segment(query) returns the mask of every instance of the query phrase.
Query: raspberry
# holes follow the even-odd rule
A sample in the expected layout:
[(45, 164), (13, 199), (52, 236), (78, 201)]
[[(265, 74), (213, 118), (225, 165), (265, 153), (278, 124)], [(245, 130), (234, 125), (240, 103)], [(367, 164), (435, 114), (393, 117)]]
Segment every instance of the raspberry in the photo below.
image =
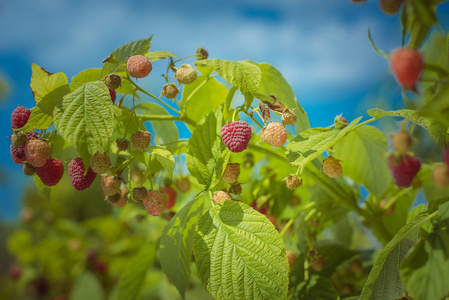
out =
[(380, 3), (381, 9), (387, 14), (391, 15), (396, 14), (399, 10), (402, 3), (402, 0), (381, 0)]
[(249, 142), (251, 138), (252, 133), (251, 128), (246, 122), (242, 121), (236, 121), (227, 124), (222, 127), (221, 132), (221, 136), (227, 148), (232, 152), (237, 153), (242, 151), (246, 149)]
[(237, 182), (240, 174), (240, 165), (237, 163), (228, 163), (223, 174), (221, 178), (221, 181), (228, 184), (233, 184)]
[(100, 174), (104, 173), (108, 171), (111, 164), (110, 158), (105, 154), (103, 153), (96, 153), (92, 158), (90, 164), (90, 166), (95, 173)]
[(396, 79), (399, 83), (404, 89), (414, 89), (415, 84), (419, 79), (424, 63), (421, 54), (417, 51), (407, 48), (400, 48), (393, 52), (390, 58), (390, 63), (391, 67)]
[(171, 209), (175, 204), (176, 203), (177, 193), (173, 188), (169, 186), (165, 186), (163, 189), (163, 191), (168, 197), (168, 203), (166, 208), (169, 209)]
[(14, 132), (11, 136), (11, 141), (13, 146), (18, 147), (19, 147), (25, 144), (27, 140), (27, 138), (26, 134), (21, 131), (14, 131)]
[(433, 176), (434, 184), (437, 188), (442, 189), (446, 188), (449, 184), (449, 172), (448, 168), (444, 165), (438, 165), (434, 167), (433, 172)]
[(420, 169), (421, 165), (419, 158), (408, 154), (398, 157), (393, 154), (388, 157), (388, 168), (389, 166), (394, 181), (396, 185), (400, 186), (405, 188), (410, 186), (412, 182), (414, 177), (416, 176)]
[(22, 268), (17, 265), (13, 264), (8, 267), (8, 274), (10, 278), (16, 281), (19, 280), (22, 275)]
[(47, 161), (48, 156), (50, 155), (51, 149), (47, 142), (37, 139), (28, 140), (24, 147), (24, 150), (27, 162), (31, 164), (36, 167), (40, 167), (44, 166)]
[(297, 177), (296, 175), (290, 174), (283, 180), (285, 180), (287, 189), (291, 190), (295, 190), (296, 188), (300, 187), (302, 183), (302, 179)]
[(221, 190), (216, 192), (215, 192), (213, 196), (213, 200), (215, 204), (217, 204), (224, 201), (231, 201), (233, 200), (231, 196), (228, 192)]
[(150, 61), (145, 57), (141, 55), (135, 55), (130, 57), (129, 57), (127, 61), (127, 70), (130, 76), (136, 78), (143, 78), (149, 75), (152, 70), (152, 65)]
[(449, 147), (448, 147), (444, 149), (443, 152), (443, 163), (444, 161), (446, 165), (449, 169)]
[(20, 148), (23, 155), (24, 157), (23, 151), (23, 147), (14, 147), (11, 143), (10, 148), (10, 152), (12, 160), (17, 164), (22, 164), (24, 160), (24, 158), (22, 159), (16, 156), (15, 153), (16, 151), (17, 153), (17, 148)]
[(168, 202), (168, 196), (165, 194), (159, 191), (152, 190), (148, 192), (148, 197), (143, 200), (143, 203), (146, 209), (150, 214), (154, 216), (158, 216), (164, 211), (167, 206)]
[(86, 189), (91, 186), (97, 175), (89, 166), (88, 173), (84, 176), (85, 167), (82, 158), (76, 158), (72, 159), (68, 166), (68, 170), (69, 176), (71, 180), (72, 185), (78, 190), (82, 190)]
[(129, 149), (129, 142), (128, 140), (123, 138), (120, 138), (116, 140), (116, 144), (119, 151), (125, 151)]
[(262, 136), (261, 136), (264, 141), (274, 147), (280, 147), (284, 145), (287, 139), (287, 133), (285, 129), (282, 125), (281, 123), (276, 122), (272, 122), (265, 127), (262, 132)]
[(195, 69), (191, 65), (187, 64), (184, 64), (180, 66), (180, 68), (176, 71), (175, 76), (176, 78), (180, 84), (189, 84), (195, 81), (197, 77), (197, 73)]
[(110, 89), (115, 90), (121, 86), (122, 77), (116, 74), (109, 74), (105, 79), (105, 83)]
[(342, 129), (347, 126), (348, 122), (346, 118), (341, 115), (337, 115), (334, 119), (334, 124), (337, 130), (338, 129)]
[(331, 178), (337, 178), (341, 177), (343, 172), (342, 167), (338, 159), (335, 158), (331, 156), (329, 156), (323, 160), (322, 169), (322, 170), (324, 174)]
[(121, 202), (122, 196), (120, 192), (116, 192), (116, 193), (107, 196), (106, 199), (107, 202), (112, 205), (115, 206), (119, 203)]
[(24, 174), (24, 175), (29, 176), (31, 176), (35, 174), (36, 172), (36, 168), (30, 164), (25, 162), (25, 164), (24, 162), (22, 166), (22, 170)]
[(137, 131), (131, 136), (131, 140), (135, 148), (138, 152), (143, 152), (147, 150), (151, 141), (151, 136), (149, 132), (145, 131)]
[(148, 192), (146, 188), (144, 187), (137, 187), (133, 189), (133, 194), (134, 198), (138, 201), (142, 201), (148, 197)]
[(62, 163), (59, 159), (53, 158), (51, 158), (47, 160), (45, 164), (41, 167), (36, 168), (36, 173), (45, 185), (49, 186), (53, 186), (57, 184), (61, 179), (63, 175), (64, 171), (64, 168)]
[(104, 176), (102, 177), (101, 178), (101, 187), (103, 191), (104, 196), (112, 196), (120, 192), (120, 182), (113, 176)]
[(391, 145), (397, 153), (402, 155), (406, 153), (410, 146), (412, 141), (409, 135), (406, 131), (402, 130), (400, 130), (392, 135), (391, 138)]
[(120, 193), (121, 197), (121, 199), (116, 203), (112, 204), (114, 207), (119, 208), (123, 207), (127, 202), (127, 196), (128, 190), (125, 188), (123, 188)]
[(115, 104), (116, 98), (116, 91), (114, 89), (108, 88), (110, 95), (112, 103)]
[(179, 92), (177, 88), (174, 84), (168, 84), (170, 85), (165, 85), (162, 89), (162, 94), (167, 98), (171, 99), (176, 97), (176, 96)]
[(297, 120), (297, 116), (295, 112), (294, 111), (290, 109), (286, 109), (282, 114), (282, 123), (289, 125), (291, 125), (295, 124)]
[(177, 180), (175, 184), (178, 190), (182, 193), (187, 193), (190, 189), (190, 181), (188, 177), (183, 177), (178, 180)]
[(241, 194), (242, 192), (242, 188), (240, 183), (236, 183), (234, 184), (230, 187), (229, 192), (234, 194), (237, 195)]
[(11, 128), (14, 129), (18, 129), (23, 127), (27, 122), (30, 116), (31, 112), (31, 110), (26, 108), (22, 106), (18, 106), (12, 113), (11, 118)]
[(200, 47), (198, 48), (197, 49), (197, 54), (196, 52), (198, 59), (198, 60), (203, 59), (207, 59), (209, 55), (207, 50), (204, 48)]
[[(23, 160), (21, 161), (25, 160), (26, 156), (25, 155), (25, 145), (19, 146), (17, 146), (11, 145), (10, 149), (12, 154), (18, 159)], [(27, 140), (36, 139), (39, 137), (33, 132), (29, 132), (26, 134)]]

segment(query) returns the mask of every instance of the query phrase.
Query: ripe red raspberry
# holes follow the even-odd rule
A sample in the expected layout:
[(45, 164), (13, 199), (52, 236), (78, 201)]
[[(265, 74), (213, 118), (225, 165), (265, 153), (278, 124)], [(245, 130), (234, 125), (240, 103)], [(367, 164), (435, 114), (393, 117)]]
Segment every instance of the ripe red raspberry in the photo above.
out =
[(31, 112), (31, 110), (26, 108), (22, 106), (18, 106), (12, 113), (11, 118), (11, 128), (14, 129), (18, 129), (23, 127), (27, 122), (30, 116)]
[(108, 87), (109, 88), (115, 90), (121, 86), (122, 77), (120, 75), (114, 74), (109, 74), (105, 79), (105, 83)]
[(215, 192), (213, 196), (213, 201), (216, 205), (217, 204), (224, 201), (231, 201), (233, 200), (231, 196), (228, 192), (221, 190), (216, 192)]
[(151, 135), (149, 132), (145, 131), (137, 131), (131, 136), (131, 140), (135, 148), (138, 152), (145, 152), (149, 146), (149, 145), (151, 141)]
[(40, 167), (44, 166), (47, 161), (47, 159), (50, 155), (51, 149), (47, 142), (37, 139), (28, 140), (24, 147), (24, 150), (27, 162), (34, 166), (35, 167)]
[(449, 172), (448, 168), (444, 165), (438, 165), (434, 167), (433, 172), (433, 176), (434, 184), (437, 188), (442, 189), (446, 188), (449, 184)]
[(168, 196), (165, 194), (159, 191), (152, 190), (148, 192), (148, 197), (143, 200), (143, 203), (146, 209), (150, 214), (154, 216), (158, 216), (164, 211), (168, 204)]
[(179, 69), (176, 71), (175, 76), (179, 83), (184, 84), (189, 84), (195, 81), (197, 77), (197, 73), (195, 69), (191, 65), (187, 64), (182, 64)]
[(179, 179), (178, 179), (175, 184), (178, 190), (182, 193), (187, 193), (190, 189), (190, 181), (188, 177), (183, 177)]
[(449, 147), (448, 147), (444, 149), (443, 152), (443, 161), (446, 165), (448, 169), (449, 167)]
[(342, 129), (347, 126), (348, 122), (347, 119), (340, 114), (341, 115), (337, 115), (334, 119), (334, 124), (337, 130), (338, 129)]
[(123, 138), (120, 138), (116, 140), (116, 144), (119, 151), (125, 151), (129, 149), (129, 142), (128, 140)]
[(175, 85), (176, 84), (168, 84), (170, 85), (165, 85), (162, 89), (162, 95), (163, 95), (167, 98), (171, 99), (175, 98), (179, 91)]
[(141, 55), (135, 55), (130, 57), (129, 57), (127, 61), (127, 70), (130, 76), (136, 78), (143, 78), (149, 75), (152, 70), (152, 65), (150, 61), (145, 57)]
[(226, 124), (222, 127), (221, 132), (221, 136), (227, 148), (232, 152), (237, 153), (242, 151), (246, 149), (249, 142), (251, 138), (252, 133), (251, 128), (245, 121), (237, 121)]
[(403, 130), (400, 130), (392, 135), (391, 138), (391, 145), (398, 154), (405, 154), (411, 145), (412, 140), (411, 139), (411, 138), (407, 132)]
[(24, 175), (29, 176), (31, 176), (35, 174), (36, 172), (36, 168), (30, 164), (25, 162), (25, 164), (24, 162), (22, 166), (22, 170), (24, 174)]
[(390, 58), (390, 63), (391, 67), (396, 79), (399, 83), (404, 89), (414, 89), (415, 84), (419, 79), (424, 64), (423, 59), (420, 53), (412, 49), (406, 48), (400, 48), (393, 52)]
[(343, 172), (342, 167), (338, 159), (334, 158), (333, 156), (329, 156), (323, 160), (322, 169), (323, 173), (329, 177), (334, 179), (337, 178), (341, 177)]
[(105, 176), (101, 177), (101, 187), (103, 191), (104, 196), (112, 196), (120, 192), (120, 185), (121, 185), (118, 179), (114, 178), (114, 176)]
[(102, 174), (108, 171), (111, 164), (110, 158), (104, 153), (96, 153), (92, 158), (90, 164), (90, 166), (94, 172), (98, 174)]
[(14, 131), (14, 132), (11, 136), (11, 142), (13, 146), (19, 147), (25, 144), (27, 140), (27, 138), (26, 134), (21, 131)]
[(45, 164), (41, 167), (36, 168), (36, 173), (45, 185), (49, 186), (53, 186), (57, 184), (61, 179), (63, 175), (64, 171), (64, 168), (62, 163), (59, 159), (53, 158), (51, 158), (47, 160)]
[(282, 123), (289, 125), (291, 125), (295, 124), (297, 120), (297, 116), (295, 112), (294, 111), (290, 109), (286, 109), (282, 114)]
[(138, 201), (142, 201), (148, 197), (148, 192), (146, 188), (142, 186), (143, 187), (137, 187), (133, 189), (133, 194), (134, 198)]
[(165, 186), (162, 190), (168, 197), (168, 203), (166, 208), (169, 209), (170, 209), (175, 205), (177, 196), (177, 192), (171, 187), (169, 186)]
[(240, 174), (240, 165), (237, 163), (228, 163), (223, 174), (221, 178), (221, 181), (228, 184), (233, 184), (237, 182)]
[(416, 176), (420, 169), (421, 165), (420, 161), (418, 157), (407, 154), (403, 156), (398, 157), (392, 154), (388, 158), (388, 166), (391, 172), (395, 184), (401, 187), (409, 187), (412, 182), (414, 177)]
[(274, 147), (280, 147), (284, 145), (287, 139), (287, 132), (281, 123), (276, 122), (272, 122), (265, 127), (262, 132), (262, 136), (261, 136), (264, 141)]
[[(10, 149), (12, 154), (18, 159), (22, 160), (21, 161), (25, 160), (26, 156), (25, 155), (25, 145), (19, 146), (17, 146), (11, 145)], [(29, 132), (26, 134), (27, 140), (36, 139), (39, 137), (33, 132)]]
[(391, 15), (396, 14), (399, 10), (402, 3), (402, 0), (381, 0), (380, 3), (381, 9), (387, 14)]
[(287, 189), (292, 190), (294, 190), (301, 186), (302, 182), (302, 179), (297, 177), (296, 175), (290, 174), (283, 180), (285, 180)]
[(82, 190), (86, 189), (91, 186), (97, 175), (90, 167), (85, 177), (84, 175), (85, 167), (82, 158), (76, 158), (72, 159), (68, 166), (68, 170), (69, 176), (71, 180), (72, 185), (78, 190)]
[[(24, 158), (22, 159), (18, 157), (14, 154), (15, 152), (14, 150), (19, 147), (14, 147), (11, 143), (10, 148), (10, 152), (12, 160), (17, 164), (22, 164), (24, 160)], [(21, 150), (22, 154), (23, 152), (23, 147)], [(24, 157), (24, 154), (23, 155)]]

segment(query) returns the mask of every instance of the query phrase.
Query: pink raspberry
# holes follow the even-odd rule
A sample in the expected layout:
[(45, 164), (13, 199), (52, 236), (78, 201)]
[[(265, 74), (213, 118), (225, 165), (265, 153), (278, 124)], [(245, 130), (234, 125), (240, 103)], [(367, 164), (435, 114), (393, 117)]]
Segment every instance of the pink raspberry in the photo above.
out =
[(410, 186), (414, 178), (420, 170), (421, 165), (420, 161), (418, 157), (406, 154), (408, 155), (400, 156), (402, 157), (397, 157), (394, 155), (390, 155), (388, 158), (388, 166), (391, 172), (394, 181), (396, 185), (400, 186), (405, 188)]
[(61, 179), (63, 175), (64, 171), (64, 168), (62, 163), (59, 159), (53, 158), (51, 158), (47, 160), (45, 164), (41, 167), (36, 168), (36, 173), (45, 185), (49, 186), (53, 186), (57, 184)]
[(68, 168), (69, 176), (71, 180), (72, 185), (78, 190), (82, 190), (86, 189), (91, 186), (97, 175), (90, 167), (85, 177), (84, 175), (85, 167), (82, 158), (75, 158), (69, 163)]
[(246, 149), (249, 142), (251, 138), (252, 133), (251, 128), (245, 121), (237, 121), (226, 124), (222, 127), (221, 132), (221, 136), (227, 148), (232, 152), (237, 153), (242, 151)]
[(165, 186), (162, 190), (168, 197), (168, 203), (166, 209), (170, 209), (175, 205), (177, 196), (177, 193), (173, 188), (169, 186)]
[(419, 79), (424, 66), (423, 56), (418, 51), (408, 48), (401, 48), (394, 51), (391, 55), (390, 59), (390, 63), (391, 67), (396, 79), (402, 87), (406, 89), (410, 89), (414, 87), (416, 83)]
[(26, 108), (22, 106), (18, 106), (12, 113), (11, 118), (11, 128), (14, 129), (22, 128), (27, 122), (30, 116), (31, 112), (31, 110)]
[(262, 132), (262, 136), (261, 136), (264, 141), (274, 147), (280, 147), (284, 145), (287, 139), (287, 133), (285, 129), (282, 125), (281, 123), (276, 122), (272, 122), (265, 127)]
[(27, 162), (34, 166), (35, 168), (44, 166), (47, 161), (47, 159), (50, 155), (51, 149), (47, 142), (37, 139), (31, 139), (25, 144), (24, 149), (25, 154)]
[(150, 74), (152, 70), (152, 65), (150, 61), (145, 57), (141, 55), (135, 55), (130, 57), (129, 56), (127, 63), (127, 70), (130, 76), (136, 78), (143, 78)]
[(151, 215), (155, 216), (159, 216), (166, 208), (168, 204), (168, 197), (169, 196), (164, 193), (159, 191), (152, 190), (148, 192), (148, 197), (144, 199), (143, 198), (143, 203), (146, 209)]

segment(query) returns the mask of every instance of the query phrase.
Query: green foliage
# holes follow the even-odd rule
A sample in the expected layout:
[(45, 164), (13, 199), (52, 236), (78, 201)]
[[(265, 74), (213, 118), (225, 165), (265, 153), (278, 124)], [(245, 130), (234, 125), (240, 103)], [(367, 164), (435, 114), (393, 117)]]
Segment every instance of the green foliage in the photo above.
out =
[(185, 299), (185, 294), (189, 280), (190, 274), (190, 264), (191, 260), (195, 227), (202, 214), (204, 204), (203, 199), (200, 195), (184, 206), (170, 221), (165, 227), (162, 235), (159, 250), (161, 265), (168, 278), (177, 288), (183, 299)]
[(154, 146), (149, 148), (149, 153), (155, 157), (159, 162), (167, 171), (169, 175), (170, 179), (173, 175), (173, 173), (175, 165), (175, 160), (172, 153), (164, 148), (160, 146)]
[(285, 299), (287, 294), (288, 280), (288, 265), (284, 245), (280, 236), (268, 219), (244, 203), (225, 201), (213, 207), (203, 215), (198, 224), (194, 239), (194, 252), (200, 278), (211, 294), (218, 299)]
[(92, 273), (86, 272), (80, 276), (76, 282), (70, 295), (70, 300), (95, 300), (104, 299), (105, 295), (100, 282)]
[(177, 55), (170, 52), (164, 51), (154, 51), (146, 53), (144, 55), (148, 60), (153, 61), (154, 61), (171, 57), (175, 57), (179, 58)]

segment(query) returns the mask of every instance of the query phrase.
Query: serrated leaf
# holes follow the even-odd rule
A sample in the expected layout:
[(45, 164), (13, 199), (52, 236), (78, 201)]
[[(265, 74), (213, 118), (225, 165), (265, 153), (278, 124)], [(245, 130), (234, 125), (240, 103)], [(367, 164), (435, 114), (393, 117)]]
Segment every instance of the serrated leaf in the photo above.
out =
[(160, 261), (163, 270), (171, 282), (175, 285), (183, 299), (185, 299), (185, 294), (190, 276), (190, 266), (193, 244), (193, 239), (195, 227), (202, 215), (204, 204), (201, 196), (196, 199), (194, 199), (188, 203), (168, 222), (164, 228), (161, 238), (159, 253)]
[(195, 63), (198, 64), (202, 64), (210, 66), (224, 79), (238, 88), (242, 93), (246, 97), (250, 97), (256, 93), (257, 93), (261, 79), (262, 73), (258, 66), (250, 62), (245, 61), (241, 62), (236, 62), (224, 60), (214, 59), (210, 59), (206, 60), (202, 60)]
[(215, 109), (220, 105), (225, 102), (228, 91), (226, 87), (215, 79), (207, 76), (198, 76), (194, 82), (185, 86), (182, 95), (181, 106), (185, 107), (184, 111), (187, 116), (194, 121), (198, 122), (205, 116)]
[(297, 116), (296, 128), (296, 132), (298, 133), (310, 128), (309, 120), (307, 114), (301, 106), (293, 92), (292, 88), (287, 82), (283, 76), (277, 69), (270, 65), (265, 63), (260, 63), (262, 64), (258, 64), (262, 72), (261, 82), (259, 86), (258, 93), (266, 95), (274, 95), (280, 102), (284, 104), (287, 108), (294, 109)]
[(175, 164), (175, 160), (173, 154), (169, 151), (166, 149), (160, 146), (153, 146), (149, 148), (149, 153), (155, 157), (167, 171), (168, 173), (170, 178), (172, 177), (174, 169)]
[(361, 119), (361, 117), (359, 117), (346, 126), (343, 130), (320, 128), (313, 128), (302, 132), (295, 137), (286, 147), (286, 156), (289, 163), (296, 166), (303, 167), (326, 151), (341, 139), (354, 128)]
[(108, 89), (102, 81), (84, 83), (82, 86), (64, 97), (61, 103), (55, 108), (54, 115), (55, 124), (58, 131), (64, 139), (74, 146), (79, 152), (85, 163), (89, 162), (92, 155), (101, 150), (108, 141), (112, 134), (114, 129), (114, 112)]
[(38, 129), (43, 130), (49, 128), (53, 123), (53, 119), (52, 115), (49, 115), (44, 112), (37, 106), (31, 109), (31, 111), (32, 111), (27, 123), (22, 128), (21, 130), (26, 133)]
[(285, 299), (287, 295), (289, 270), (288, 263), (282, 238), (268, 219), (244, 203), (231, 201), (225, 201), (216, 205), (205, 213), (198, 223), (194, 239), (194, 253), (200, 278), (211, 294), (218, 299)]
[(177, 55), (170, 52), (164, 51), (153, 51), (151, 52), (146, 52), (144, 56), (150, 61), (155, 61), (171, 57), (175, 57), (179, 58)]
[(34, 98), (37, 105), (47, 94), (48, 94), (58, 88), (67, 85), (68, 83), (66, 75), (62, 72), (54, 73), (50, 73), (43, 68), (33, 63), (32, 66), (32, 74), (30, 86), (33, 92)]
[(386, 300), (401, 298), (405, 292), (404, 286), (399, 273), (399, 266), (407, 253), (415, 243), (418, 237), (418, 233), (419, 227), (429, 220), (429, 216), (419, 215), (403, 227), (401, 229), (387, 245), (382, 249), (377, 258), (369, 275), (361, 294), (360, 300), (371, 299), (379, 299)]
[(375, 108), (374, 109), (370, 109), (367, 113), (371, 116), (377, 119), (386, 116), (397, 117), (401, 117), (405, 119), (418, 125), (427, 130), (429, 130), (430, 127), (432, 122), (430, 118), (420, 115), (417, 111), (409, 109), (405, 109), (393, 111), (385, 111), (381, 109)]
[(101, 300), (105, 299), (105, 294), (103, 290), (102, 286), (99, 280), (95, 275), (90, 272), (85, 272), (77, 279), (71, 291), (69, 299), (72, 300)]
[(443, 299), (449, 292), (449, 286), (446, 281), (449, 277), (449, 233), (447, 229), (438, 228), (436, 231), (428, 236), (427, 240), (423, 240), (418, 243), (406, 258), (405, 258), (401, 267), (401, 273), (407, 288), (415, 299)]
[(129, 56), (138, 55), (144, 55), (148, 52), (150, 48), (150, 44), (152, 40), (153, 36), (150, 37), (150, 38), (133, 41), (123, 45), (117, 48), (109, 54), (115, 59), (105, 62), (98, 78), (99, 79), (103, 79), (105, 76), (114, 72), (120, 64), (125, 64)]
[(71, 78), (71, 84), (74, 88), (75, 89), (79, 87), (85, 83), (92, 81), (97, 81), (100, 74), (101, 70), (100, 68), (91, 68), (82, 71), (76, 75)]
[(137, 255), (135, 255), (122, 275), (119, 280), (118, 286), (115, 299), (126, 300), (135, 300), (140, 299), (141, 292), (145, 282), (146, 275), (151, 267), (155, 258), (156, 251), (152, 245), (147, 245), (142, 249), (141, 249)]
[(230, 152), (225, 146), (219, 133), (224, 124), (223, 116), (221, 111), (222, 107), (220, 106), (213, 112), (212, 112), (207, 116), (202, 124), (197, 126), (189, 141), (186, 157), (186, 163), (189, 170), (190, 174), (196, 178), (201, 186), (206, 189), (211, 189), (218, 183), (224, 170), (224, 168), (230, 156)]
[(368, 126), (362, 126), (351, 132), (347, 135), (333, 147), (334, 151), (334, 156), (338, 159), (342, 161), (344, 175), (352, 179), (356, 182), (364, 186), (372, 193), (377, 196), (380, 196), (387, 190), (391, 183), (391, 178), (385, 157), (385, 155), (388, 151), (388, 147), (386, 139), (383, 133), (374, 127)]

